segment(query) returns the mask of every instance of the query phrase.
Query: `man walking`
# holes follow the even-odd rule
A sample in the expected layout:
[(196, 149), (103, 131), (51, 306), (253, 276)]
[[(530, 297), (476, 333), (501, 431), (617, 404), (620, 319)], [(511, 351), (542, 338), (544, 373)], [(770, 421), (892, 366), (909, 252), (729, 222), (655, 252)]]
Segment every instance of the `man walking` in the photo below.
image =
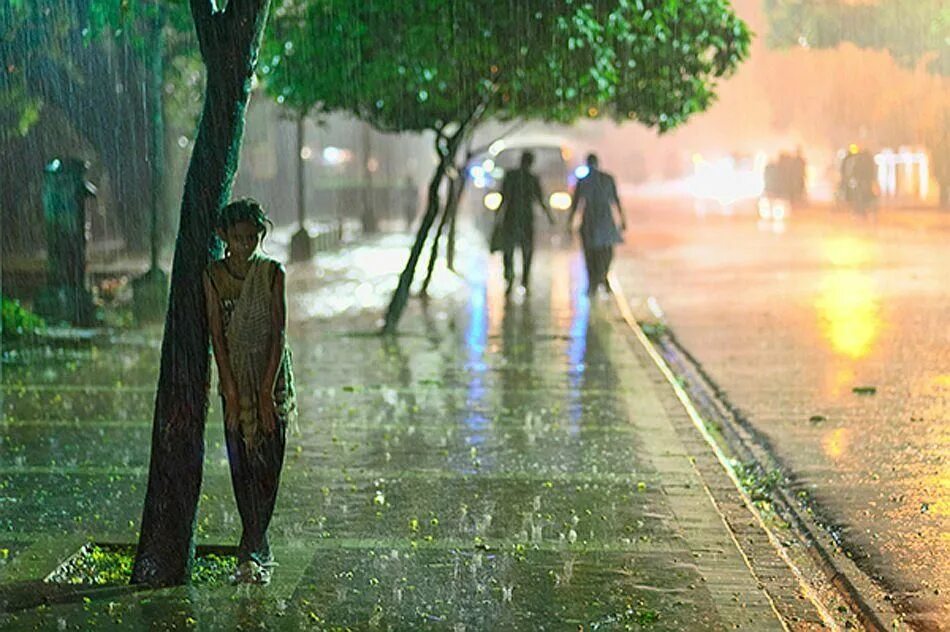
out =
[(520, 167), (507, 173), (502, 184), (502, 205), (499, 211), (502, 215), (497, 220), (501, 222), (498, 247), (502, 250), (507, 295), (511, 292), (514, 280), (514, 249), (520, 248), (522, 255), (522, 285), (528, 292), (530, 272), (534, 241), (534, 215), (533, 208), (535, 203), (540, 205), (553, 226), (554, 219), (544, 199), (538, 177), (531, 171), (534, 161), (534, 154), (530, 151), (524, 151), (521, 156)]
[[(603, 285), (607, 292), (611, 291), (607, 276), (612, 259), (614, 245), (622, 242), (621, 233), (626, 230), (626, 222), (613, 177), (598, 168), (599, 161), (595, 154), (588, 154), (586, 161), (589, 173), (578, 181), (572, 199), (568, 221), (568, 230), (572, 230), (574, 217), (580, 202), (584, 205), (580, 229), (580, 233), (588, 275), (588, 296), (595, 295), (599, 286)], [(615, 206), (620, 220), (619, 232), (613, 216), (613, 206)]]

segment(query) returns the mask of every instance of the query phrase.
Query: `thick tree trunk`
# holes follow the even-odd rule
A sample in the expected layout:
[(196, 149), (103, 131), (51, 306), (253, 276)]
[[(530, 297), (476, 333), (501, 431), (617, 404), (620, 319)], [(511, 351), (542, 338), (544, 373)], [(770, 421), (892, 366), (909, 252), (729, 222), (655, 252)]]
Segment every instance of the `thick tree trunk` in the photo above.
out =
[(209, 377), (209, 338), (201, 275), (217, 248), (212, 226), (220, 207), (228, 201), (238, 160), (252, 78), (266, 16), (269, 0), (231, 0), (224, 12), (212, 13), (211, 0), (191, 0), (192, 11), (208, 76), (204, 107), (185, 183), (172, 274), (170, 301), (165, 323), (160, 372), (154, 413), (149, 480), (132, 582), (159, 585), (181, 584), (188, 580), (194, 552), (194, 530), (203, 464), (203, 437), (208, 401)]

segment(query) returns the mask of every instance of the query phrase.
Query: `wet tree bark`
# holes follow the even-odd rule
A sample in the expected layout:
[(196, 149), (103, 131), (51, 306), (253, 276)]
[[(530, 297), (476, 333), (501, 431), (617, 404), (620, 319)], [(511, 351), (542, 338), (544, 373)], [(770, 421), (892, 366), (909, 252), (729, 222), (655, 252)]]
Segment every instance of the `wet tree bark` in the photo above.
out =
[(304, 157), (303, 152), (305, 146), (306, 126), (306, 114), (301, 112), (298, 115), (296, 122), (296, 132), (297, 150), (296, 154), (297, 166), (297, 219), (300, 230), (305, 230), (306, 224), (306, 161)]
[(446, 201), (442, 211), (441, 216), (432, 244), (425, 277), (420, 292), (420, 296), (425, 297), (428, 295), (428, 290), (434, 271), (438, 255), (440, 241), (446, 226), (449, 219), (458, 179), (454, 177), (449, 177), (449, 187), (446, 196)]
[(372, 142), (371, 129), (369, 123), (362, 123), (361, 149), (363, 176), (363, 182), (361, 188), (362, 207), (361, 220), (363, 233), (372, 234), (377, 233), (379, 228), (375, 208), (373, 181), (373, 169), (369, 166), (372, 159)]
[[(429, 232), (441, 207), (438, 191), (442, 181), (454, 166), (455, 158), (463, 142), (478, 126), (487, 107), (495, 92), (494, 88), (487, 93), (480, 100), (456, 126), (452, 134), (446, 134), (445, 128), (436, 129), (436, 150), (439, 160), (436, 170), (429, 184), (426, 210), (419, 228), (406, 265), (402, 273), (386, 313), (382, 330), (383, 334), (394, 334), (409, 297), (415, 270)], [(437, 251), (437, 243), (432, 252)], [(447, 205), (452, 203), (450, 198)]]
[(172, 273), (171, 291), (162, 346), (161, 363), (154, 413), (149, 479), (132, 582), (166, 586), (187, 582), (194, 554), (194, 530), (203, 464), (203, 435), (207, 412), (210, 362), (208, 327), (200, 275), (218, 248), (212, 228), (219, 208), (228, 201), (237, 164), (254, 69), (270, 0), (231, 0), (224, 11), (213, 11), (211, 0), (189, 0), (201, 52), (207, 71), (207, 87), (198, 132), (185, 182)]
[(458, 214), (458, 210), (460, 203), (468, 182), (464, 169), (471, 157), (470, 152), (462, 166), (461, 174), (457, 185), (454, 191), (454, 197), (450, 200), (449, 213), (449, 230), (446, 251), (446, 264), (448, 269), (454, 272), (455, 268), (456, 236), (456, 229)]
[(164, 66), (163, 61), (164, 43), (165, 9), (160, 2), (155, 2), (155, 14), (151, 22), (149, 31), (150, 45), (148, 64), (149, 80), (147, 91), (148, 108), (150, 121), (149, 136), (150, 194), (150, 273), (155, 274), (159, 271), (158, 259), (161, 246), (160, 222), (163, 192), (165, 159), (164, 146), (164, 121), (163, 100)]
[(436, 144), (439, 161), (428, 188), (426, 210), (421, 222), (406, 265), (399, 278), (399, 282), (386, 312), (382, 334), (394, 334), (410, 294), (410, 290), (416, 268), (430, 230), (441, 207), (439, 189), (449, 166), (454, 159), (462, 133), (461, 129), (454, 135), (448, 138), (439, 132)]

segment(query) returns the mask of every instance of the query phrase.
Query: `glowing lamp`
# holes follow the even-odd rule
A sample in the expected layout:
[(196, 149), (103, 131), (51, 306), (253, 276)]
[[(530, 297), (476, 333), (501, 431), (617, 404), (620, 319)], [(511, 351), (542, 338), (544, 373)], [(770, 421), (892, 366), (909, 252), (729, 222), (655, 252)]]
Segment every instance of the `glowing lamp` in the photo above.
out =
[(553, 192), (549, 198), (549, 203), (550, 207), (559, 210), (565, 210), (571, 207), (570, 206), (572, 201), (570, 194), (563, 192)]
[(497, 211), (501, 206), (503, 198), (500, 192), (490, 192), (484, 196), (483, 203), (486, 208), (492, 211)]

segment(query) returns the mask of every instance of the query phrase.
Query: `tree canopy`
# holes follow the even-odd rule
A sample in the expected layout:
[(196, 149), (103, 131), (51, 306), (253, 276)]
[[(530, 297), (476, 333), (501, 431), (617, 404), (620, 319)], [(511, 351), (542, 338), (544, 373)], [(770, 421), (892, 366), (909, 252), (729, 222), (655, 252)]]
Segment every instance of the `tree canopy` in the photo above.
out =
[(699, 0), (687, 4), (672, 0), (655, 0), (582, 2), (530, 0), (501, 4), (485, 0), (461, 3), (426, 0), (354, 3), (343, 0), (313, 0), (284, 4), (275, 14), (270, 40), (265, 44), (262, 69), (267, 88), (277, 101), (299, 110), (346, 111), (385, 131), (449, 130), (476, 115), (481, 119), (531, 118), (567, 123), (583, 116), (609, 116), (618, 120), (636, 120), (666, 132), (711, 104), (715, 79), (733, 70), (748, 52), (749, 31), (724, 0)]
[(901, 66), (914, 69), (922, 60), (930, 72), (950, 76), (950, 7), (945, 0), (880, 0), (875, 3), (851, 3), (822, 0), (767, 0), (766, 7), (770, 25), (769, 44), (778, 48), (801, 46), (816, 48), (833, 48), (844, 42), (850, 42), (861, 48), (887, 50)]
[(164, 29), (163, 48), (166, 100), (173, 105), (167, 109), (176, 128), (192, 128), (200, 102), (201, 87), (197, 81), (200, 71), (200, 60), (187, 3), (178, 1), (118, 2), (111, 0), (31, 0), (5, 0), (0, 6), (0, 57), (6, 61), (0, 73), (0, 133), (25, 135), (38, 120), (47, 102), (60, 106), (52, 90), (59, 87), (63, 93), (78, 92), (75, 87), (102, 80), (85, 58), (108, 59), (128, 50), (139, 65), (153, 53), (151, 31), (160, 23)]

